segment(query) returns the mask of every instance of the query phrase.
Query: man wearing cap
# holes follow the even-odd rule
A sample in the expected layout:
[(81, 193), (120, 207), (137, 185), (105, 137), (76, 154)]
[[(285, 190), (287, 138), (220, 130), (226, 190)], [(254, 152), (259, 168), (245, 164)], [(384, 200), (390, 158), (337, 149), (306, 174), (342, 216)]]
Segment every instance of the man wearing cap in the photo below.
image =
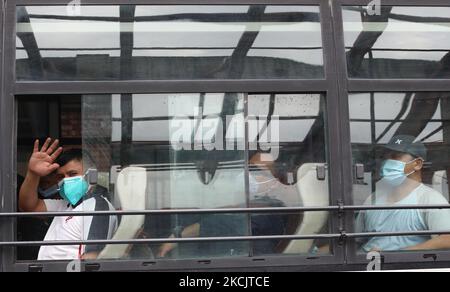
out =
[[(426, 147), (420, 142), (415, 142), (415, 137), (411, 136), (400, 135), (394, 137), (385, 147), (385, 158), (381, 167), (380, 174), (382, 179), (377, 184), (377, 190), (374, 196), (368, 199), (367, 204), (376, 205), (447, 205), (448, 201), (438, 192), (422, 183), (422, 170), (427, 157)], [(404, 210), (371, 210), (362, 212), (358, 215), (356, 223), (356, 232), (405, 232), (428, 231), (450, 231), (450, 210), (446, 209), (440, 210), (428, 210), (406, 209)], [(433, 250), (450, 249), (450, 235), (434, 236), (425, 236), (411, 235), (409, 236), (383, 237), (374, 237), (365, 242), (361, 242), (361, 248), (366, 252), (375, 250), (382, 251), (417, 250)]]

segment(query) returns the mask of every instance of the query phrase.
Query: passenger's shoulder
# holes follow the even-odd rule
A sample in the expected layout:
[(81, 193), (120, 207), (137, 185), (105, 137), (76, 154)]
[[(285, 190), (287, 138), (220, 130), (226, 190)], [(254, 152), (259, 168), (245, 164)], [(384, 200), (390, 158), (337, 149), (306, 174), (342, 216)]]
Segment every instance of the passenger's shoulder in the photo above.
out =
[(95, 211), (96, 199), (93, 197), (90, 198), (84, 199), (74, 210), (74, 211), (78, 211), (82, 212), (83, 211), (85, 212), (90, 211)]
[(418, 187), (417, 191), (419, 202), (422, 204), (446, 204), (450, 203), (447, 200), (441, 193), (434, 189), (424, 184), (422, 184), (422, 185)]
[(114, 208), (107, 198), (104, 198), (106, 197), (100, 195), (96, 195), (85, 200), (76, 208), (78, 209), (79, 207), (79, 211), (107, 211), (114, 210)]
[(60, 211), (67, 210), (68, 208), (68, 204), (66, 201), (62, 200), (51, 199), (50, 199), (43, 200), (44, 203), (48, 212), (56, 211)]

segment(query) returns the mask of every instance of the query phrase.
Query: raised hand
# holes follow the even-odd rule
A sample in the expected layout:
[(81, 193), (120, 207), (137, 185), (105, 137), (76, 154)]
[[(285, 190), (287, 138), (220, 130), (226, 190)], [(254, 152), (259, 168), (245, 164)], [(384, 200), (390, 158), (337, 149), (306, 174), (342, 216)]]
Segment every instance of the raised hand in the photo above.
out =
[(60, 167), (55, 161), (62, 152), (62, 147), (58, 147), (59, 143), (59, 140), (54, 140), (52, 144), (52, 138), (47, 138), (47, 139), (41, 149), (39, 151), (39, 140), (35, 140), (34, 146), (33, 153), (29, 161), (28, 167), (29, 171), (38, 176), (42, 177), (46, 176), (50, 174), (54, 171)]

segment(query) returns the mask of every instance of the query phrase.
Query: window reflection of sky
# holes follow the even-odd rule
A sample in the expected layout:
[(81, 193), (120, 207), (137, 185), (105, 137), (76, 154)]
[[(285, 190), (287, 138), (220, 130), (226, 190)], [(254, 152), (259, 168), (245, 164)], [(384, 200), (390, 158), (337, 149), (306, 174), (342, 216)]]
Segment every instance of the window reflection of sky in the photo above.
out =
[[(178, 128), (183, 123), (184, 137), (190, 137), (194, 131), (196, 123), (192, 118), (198, 116), (200, 94), (151, 94), (138, 94), (133, 96), (133, 119), (141, 119), (133, 122), (133, 141), (170, 141), (171, 128)], [(315, 121), (314, 117), (319, 118), (321, 96), (313, 94), (280, 94), (275, 96), (276, 103), (274, 113), (274, 117), (292, 117), (292, 120), (279, 120), (279, 142), (303, 142), (310, 131)], [(217, 117), (222, 110), (224, 94), (205, 94), (205, 101), (203, 109), (204, 121), (202, 125), (204, 130), (203, 142), (211, 142), (213, 133), (211, 127), (216, 129), (220, 126)], [(269, 111), (270, 95), (249, 95), (249, 116), (268, 117)], [(120, 95), (112, 95), (112, 141), (121, 141), (121, 106)], [(227, 140), (240, 140), (244, 138), (245, 127), (242, 113), (237, 113), (233, 116), (230, 116), (231, 124), (227, 130)], [(266, 131), (261, 133), (260, 142), (268, 142), (266, 138), (271, 137)], [(257, 131), (250, 131), (248, 139), (256, 142)], [(152, 100), (152, 107), (148, 107), (148, 100)], [(236, 126), (236, 131), (231, 127)], [(152, 121), (143, 119), (154, 119)]]
[[(322, 42), (319, 23), (306, 22), (248, 23), (228, 23), (196, 22), (185, 20), (166, 22), (138, 22), (125, 25), (118, 22), (84, 20), (85, 21), (31, 18), (31, 27), (27, 24), (18, 24), (18, 32), (33, 31), (42, 57), (75, 57), (79, 55), (101, 54), (116, 57), (120, 56), (120, 30), (132, 31), (134, 35), (134, 45), (133, 56), (162, 57), (228, 57), (232, 55), (237, 44), (245, 31), (253, 30), (260, 31), (248, 56), (286, 59), (292, 61), (315, 65), (323, 65)], [(247, 13), (249, 6), (136, 6), (136, 17), (150, 16), (159, 16), (179, 14), (230, 14), (231, 19), (235, 13)], [(119, 6), (82, 6), (81, 12), (83, 17), (119, 17)], [(291, 13), (300, 12), (319, 13), (319, 8), (307, 6), (268, 6), (265, 13)], [(55, 6), (47, 7), (31, 6), (26, 8), (30, 15), (52, 15), (67, 16), (66, 6)], [(24, 59), (29, 58), (24, 50), (18, 50), (17, 59)], [(18, 39), (17, 47), (23, 47)], [(298, 50), (304, 47), (308, 50)]]
[[(350, 107), (351, 131), (351, 138), (353, 143), (371, 143), (371, 122), (370, 93), (359, 93), (357, 94), (351, 94), (349, 99)], [(375, 115), (375, 132), (377, 139), (384, 132), (401, 111), (406, 94), (402, 93), (375, 93), (375, 105), (374, 109)], [(423, 131), (416, 139), (421, 140), (425, 138), (425, 142), (434, 142), (443, 140), (443, 131), (442, 129), (431, 136), (428, 136), (442, 126), (441, 118), (442, 120), (441, 101), (432, 117)], [(401, 123), (397, 121), (394, 125), (378, 143), (387, 143), (391, 137), (395, 134)], [(410, 112), (413, 99), (409, 103), (406, 111), (401, 118), (401, 120), (405, 119)]]
[[(374, 58), (402, 59), (439, 61), (450, 49), (450, 8), (446, 7), (393, 7), (392, 14), (408, 16), (417, 16), (422, 18), (433, 17), (439, 17), (448, 19), (448, 22), (430, 23), (408, 22), (394, 19), (390, 19), (388, 24), (385, 28), (385, 23), (366, 23), (364, 30), (384, 31), (373, 47), (374, 51)], [(356, 11), (343, 10), (346, 47), (352, 47), (358, 37), (363, 30), (363, 26), (360, 13)], [(400, 49), (400, 51), (384, 51), (381, 49)], [(434, 51), (422, 52), (413, 50), (432, 50)], [(435, 50), (444, 50), (440, 52)], [(382, 51), (375, 51), (378, 49)]]

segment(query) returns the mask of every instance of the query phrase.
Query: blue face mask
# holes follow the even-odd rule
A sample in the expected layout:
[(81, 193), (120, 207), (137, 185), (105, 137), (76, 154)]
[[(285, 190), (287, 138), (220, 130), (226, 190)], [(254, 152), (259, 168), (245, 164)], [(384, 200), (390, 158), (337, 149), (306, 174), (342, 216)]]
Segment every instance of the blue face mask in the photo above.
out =
[(413, 163), (418, 159), (415, 159), (407, 163), (401, 161), (388, 159), (390, 160), (385, 160), (381, 169), (381, 175), (386, 182), (390, 185), (396, 187), (400, 186), (406, 181), (407, 177), (414, 173), (415, 171), (405, 175), (405, 169), (407, 165)]
[(85, 196), (87, 192), (89, 187), (88, 183), (83, 176), (78, 176), (76, 177), (66, 178), (60, 182), (59, 186), (61, 190), (59, 190), (61, 197), (67, 201), (73, 206), (74, 206)]

